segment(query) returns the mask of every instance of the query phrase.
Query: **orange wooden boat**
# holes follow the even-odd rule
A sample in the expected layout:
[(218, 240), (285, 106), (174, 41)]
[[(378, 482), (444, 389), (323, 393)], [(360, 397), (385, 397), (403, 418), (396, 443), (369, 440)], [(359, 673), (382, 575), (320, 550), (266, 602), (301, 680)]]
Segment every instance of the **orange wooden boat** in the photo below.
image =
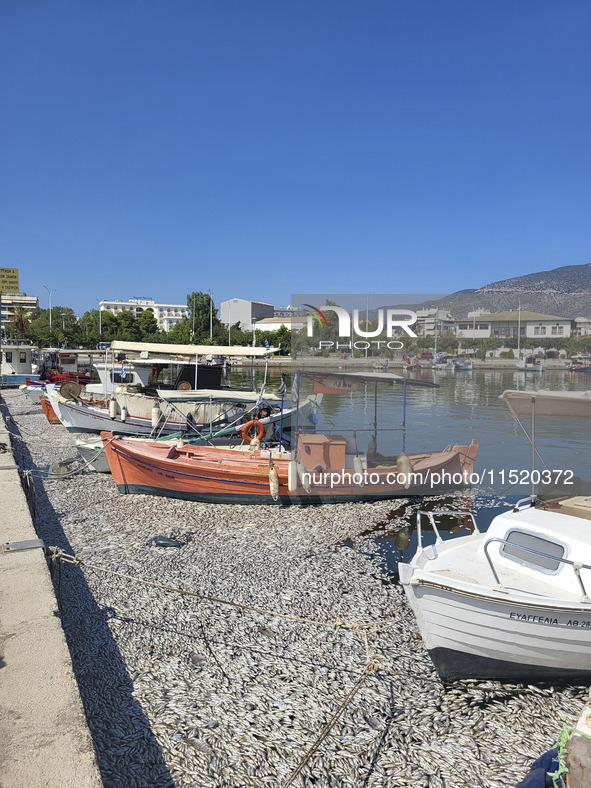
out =
[(45, 395), (41, 395), (39, 399), (40, 402), (45, 415), (51, 424), (61, 424), (60, 420), (53, 409), (49, 400)]
[(122, 493), (152, 494), (197, 501), (244, 504), (314, 504), (367, 501), (419, 494), (435, 494), (470, 485), (478, 443), (476, 439), (468, 446), (455, 446), (439, 452), (427, 452), (369, 461), (366, 455), (347, 455), (347, 441), (343, 436), (301, 434), (298, 439), (297, 462), (289, 453), (270, 450), (231, 449), (217, 446), (207, 447), (188, 444), (174, 447), (153, 441), (137, 441), (103, 431), (101, 435), (113, 478)]

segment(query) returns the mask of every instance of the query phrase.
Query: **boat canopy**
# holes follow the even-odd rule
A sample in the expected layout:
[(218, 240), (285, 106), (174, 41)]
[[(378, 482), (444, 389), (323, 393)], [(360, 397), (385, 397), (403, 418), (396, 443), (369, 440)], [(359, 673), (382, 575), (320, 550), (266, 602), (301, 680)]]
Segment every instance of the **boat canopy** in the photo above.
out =
[(299, 370), (299, 375), (321, 381), (327, 377), (331, 379), (340, 378), (344, 381), (352, 381), (352, 380), (392, 384), (405, 384), (411, 386), (419, 386), (433, 388), (438, 388), (439, 384), (424, 380), (409, 378), (385, 372), (376, 372), (358, 373), (323, 371)]
[(532, 406), (535, 411), (535, 416), (560, 418), (564, 417), (579, 418), (591, 418), (591, 391), (558, 391), (546, 390), (530, 391), (506, 390), (499, 396), (505, 402), (514, 418), (526, 418), (532, 416)]
[(167, 402), (196, 402), (200, 401), (233, 402), (257, 402), (262, 399), (266, 401), (281, 401), (279, 397), (274, 394), (266, 393), (262, 398), (260, 392), (255, 391), (219, 390), (210, 390), (204, 389), (188, 391), (177, 390), (173, 391), (158, 389), (157, 392), (160, 399)]
[(198, 356), (253, 357), (261, 357), (280, 352), (280, 348), (249, 347), (245, 346), (194, 345), (146, 343), (138, 342), (112, 341), (110, 351), (146, 353), (156, 355), (179, 356), (186, 356), (193, 357)]

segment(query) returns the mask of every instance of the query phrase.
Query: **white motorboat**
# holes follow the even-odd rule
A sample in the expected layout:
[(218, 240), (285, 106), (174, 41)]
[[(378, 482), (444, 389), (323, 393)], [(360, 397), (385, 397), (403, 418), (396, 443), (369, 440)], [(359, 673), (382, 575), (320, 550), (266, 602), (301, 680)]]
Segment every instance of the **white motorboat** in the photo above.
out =
[[(528, 498), (513, 509), (495, 517), (486, 533), (478, 532), (475, 522), (472, 535), (443, 541), (435, 521), (438, 512), (418, 514), (418, 550), (410, 562), (399, 564), (400, 579), (416, 618), (423, 642), (443, 680), (470, 678), (522, 682), (591, 679), (591, 570), (591, 548), (588, 519), (534, 508)], [(429, 517), (436, 536), (435, 545), (422, 547), (421, 517)]]
[(541, 359), (533, 355), (528, 355), (516, 362), (517, 369), (528, 372), (540, 372), (544, 371), (545, 367)]
[(473, 367), (472, 359), (466, 356), (453, 356), (455, 357), (448, 358), (446, 363), (448, 367), (455, 371), (472, 371)]

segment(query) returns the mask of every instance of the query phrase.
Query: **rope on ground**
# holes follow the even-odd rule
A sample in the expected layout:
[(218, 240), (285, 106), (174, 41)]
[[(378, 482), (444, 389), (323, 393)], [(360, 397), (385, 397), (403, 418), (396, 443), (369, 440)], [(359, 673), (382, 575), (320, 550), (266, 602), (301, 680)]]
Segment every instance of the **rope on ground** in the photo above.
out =
[(81, 560), (72, 555), (66, 553), (56, 546), (49, 546), (46, 551), (52, 562), (58, 561), (76, 565), (122, 578), (144, 585), (159, 589), (164, 591), (192, 597), (218, 604), (296, 622), (333, 630), (340, 628), (350, 632), (362, 635), (366, 634), (375, 634), (383, 628), (388, 628), (397, 622), (393, 619), (357, 625), (349, 625), (343, 622), (338, 618), (332, 623), (288, 614), (208, 595), (202, 592), (173, 586), (149, 580)]
[(34, 526), (36, 526), (36, 500), (35, 487), (33, 479), (33, 473), (29, 470), (24, 470), (20, 472), (21, 483), (30, 507), (31, 515)]
[(350, 704), (357, 693), (361, 688), (369, 675), (379, 669), (372, 663), (368, 663), (364, 671), (349, 692), (320, 734), (296, 767), (289, 776), (282, 784), (282, 788), (288, 788), (300, 774), (322, 743), (328, 736), (340, 716)]

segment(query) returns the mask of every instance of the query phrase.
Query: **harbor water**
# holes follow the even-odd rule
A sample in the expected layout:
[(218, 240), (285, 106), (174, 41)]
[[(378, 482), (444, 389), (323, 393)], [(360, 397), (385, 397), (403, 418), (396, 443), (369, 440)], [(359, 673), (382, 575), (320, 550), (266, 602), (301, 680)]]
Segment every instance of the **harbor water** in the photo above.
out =
[[(48, 421), (20, 390), (3, 392), (2, 413), (13, 435), (15, 453), (32, 486), (31, 501), (40, 538), (78, 560), (53, 576), (61, 617), (104, 785), (108, 788), (255, 788), (294, 785), (318, 788), (504, 788), (523, 779), (532, 761), (556, 742), (564, 721), (573, 726), (588, 691), (584, 686), (541, 687), (481, 682), (442, 683), (421, 643), (416, 624), (395, 575), (397, 558), (413, 553), (416, 510), (448, 508), (474, 511), (480, 528), (511, 501), (528, 494), (529, 488), (476, 487), (450, 496), (313, 507), (246, 506), (205, 504), (148, 496), (120, 495), (109, 475), (76, 471), (75, 436)], [(410, 453), (480, 439), (477, 468), (530, 468), (531, 447), (498, 396), (506, 388), (530, 388), (530, 381), (513, 372), (487, 371), (458, 374), (419, 373), (441, 384), (437, 389), (407, 388), (406, 452)], [(540, 422), (536, 427), (536, 443), (545, 461), (588, 479), (588, 426), (571, 420)], [(316, 429), (357, 430), (360, 449), (374, 433), (374, 390), (371, 384), (349, 395), (324, 396)], [(385, 454), (400, 452), (402, 387), (378, 387), (378, 420), (393, 429), (378, 432), (378, 450)], [(531, 381), (531, 388), (585, 388), (586, 380), (555, 371)], [(263, 382), (264, 369), (231, 369), (228, 383), (245, 388)], [(267, 391), (278, 391), (280, 373), (268, 370)], [(445, 522), (444, 539), (460, 533), (457, 519)], [(159, 537), (175, 541), (175, 547), (161, 547)], [(310, 382), (302, 382), (302, 394), (312, 390)], [(63, 475), (47, 475), (61, 465)]]

